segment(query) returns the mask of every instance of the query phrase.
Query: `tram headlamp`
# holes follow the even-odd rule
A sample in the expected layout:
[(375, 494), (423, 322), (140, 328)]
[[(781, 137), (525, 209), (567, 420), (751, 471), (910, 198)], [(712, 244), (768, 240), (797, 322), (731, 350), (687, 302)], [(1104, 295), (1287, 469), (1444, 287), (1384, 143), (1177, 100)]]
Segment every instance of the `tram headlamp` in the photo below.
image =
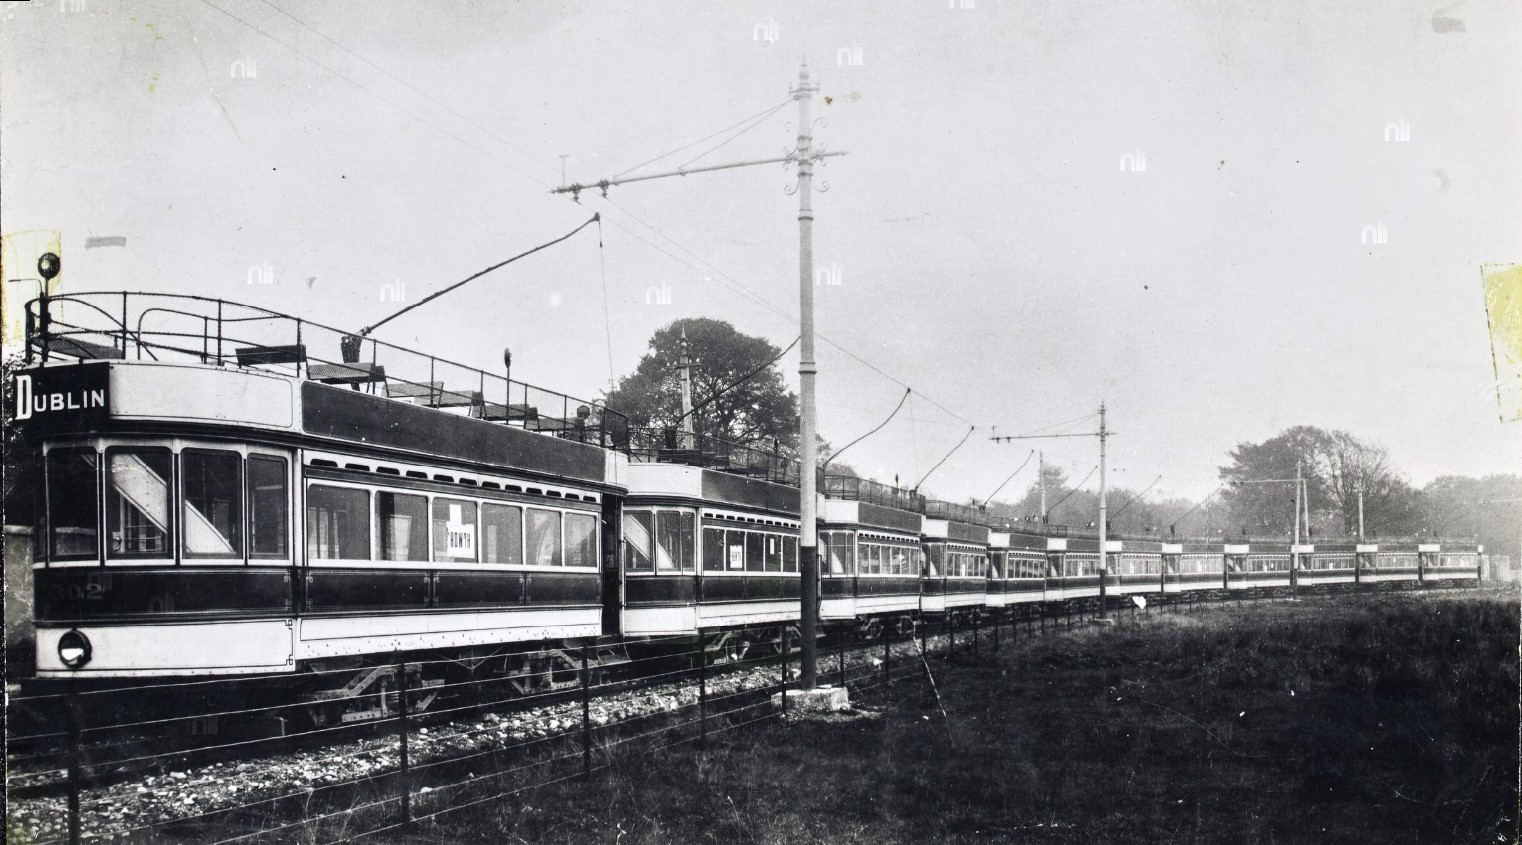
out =
[(57, 647), (59, 658), (66, 667), (72, 669), (78, 669), (84, 666), (90, 661), (92, 654), (92, 647), (88, 638), (82, 633), (77, 630), (70, 630), (60, 637)]

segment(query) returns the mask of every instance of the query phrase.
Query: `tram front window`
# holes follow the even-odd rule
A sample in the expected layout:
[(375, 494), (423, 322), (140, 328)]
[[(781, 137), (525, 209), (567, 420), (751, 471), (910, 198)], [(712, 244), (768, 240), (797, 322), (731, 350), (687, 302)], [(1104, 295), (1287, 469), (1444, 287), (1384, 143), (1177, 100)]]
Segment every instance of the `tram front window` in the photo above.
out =
[(51, 558), (57, 560), (96, 558), (98, 554), (97, 541), (98, 522), (97, 499), (97, 454), (92, 448), (72, 449), (53, 449), (47, 456), (47, 492)]
[(239, 558), (242, 550), (242, 460), (238, 452), (187, 450), (182, 453), (184, 541), (184, 549), (186, 557), (209, 558)]
[(169, 555), (167, 539), (170, 531), (171, 498), (169, 482), (172, 458), (169, 450), (112, 450), (108, 452), (107, 519), (110, 558), (161, 558)]

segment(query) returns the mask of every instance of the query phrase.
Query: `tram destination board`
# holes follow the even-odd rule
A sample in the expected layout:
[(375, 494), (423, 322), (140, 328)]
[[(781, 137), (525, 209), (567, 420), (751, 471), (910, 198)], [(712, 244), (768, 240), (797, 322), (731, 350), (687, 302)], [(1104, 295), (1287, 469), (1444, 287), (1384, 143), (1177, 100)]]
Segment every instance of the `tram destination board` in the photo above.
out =
[(110, 419), (110, 365), (103, 362), (64, 366), (36, 368), (16, 376), (13, 420), (22, 425), (61, 429), (91, 428)]

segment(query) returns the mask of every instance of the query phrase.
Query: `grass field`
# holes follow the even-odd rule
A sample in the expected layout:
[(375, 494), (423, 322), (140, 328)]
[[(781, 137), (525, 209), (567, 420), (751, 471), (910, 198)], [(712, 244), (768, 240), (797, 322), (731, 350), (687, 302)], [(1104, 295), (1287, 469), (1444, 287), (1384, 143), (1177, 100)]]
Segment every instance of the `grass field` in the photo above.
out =
[(1518, 829), (1518, 601), (1493, 595), (1340, 597), (1123, 617), (1113, 629), (1096, 627), (1009, 642), (977, 665), (930, 660), (940, 697), (921, 676), (857, 701), (865, 712), (835, 721), (785, 724), (774, 719), (712, 739), (705, 751), (690, 745), (621, 756), (589, 782), (571, 782), (448, 815), (392, 842), (664, 843), (1113, 842), (1331, 842), (1398, 843), (1515, 842)]

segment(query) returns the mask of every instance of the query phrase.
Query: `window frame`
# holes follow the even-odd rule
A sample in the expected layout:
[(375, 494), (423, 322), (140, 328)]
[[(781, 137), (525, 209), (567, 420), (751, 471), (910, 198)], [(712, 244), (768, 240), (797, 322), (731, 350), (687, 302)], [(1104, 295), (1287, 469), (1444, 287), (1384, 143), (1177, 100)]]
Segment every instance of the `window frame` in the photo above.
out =
[[(250, 449), (244, 453), (245, 547), (245, 557), (250, 565), (267, 565), (290, 564), (295, 558), (293, 530), (295, 512), (291, 471), (292, 459), (284, 453), (267, 452)], [(284, 543), (286, 551), (282, 553), (255, 552), (253, 548), (253, 505), (254, 501), (251, 466), (254, 461), (264, 461), (281, 464), (281, 476), (284, 489)]]
[[(372, 491), (372, 500), (374, 531), (376, 542), (372, 552), (372, 558), (378, 563), (427, 563), (430, 558), (432, 539), (432, 503), (426, 494), (379, 488)], [(381, 502), (382, 496), (402, 497), (421, 500), (423, 516), (423, 557), (392, 558), (384, 557), (386, 542), (386, 526), (382, 525)], [(417, 529), (413, 528), (411, 533), (416, 533)]]
[[(513, 567), (523, 567), (526, 554), (526, 521), (525, 514), (526, 506), (520, 503), (490, 500), (478, 500), (477, 537), (478, 560), (476, 566), (485, 569), (503, 569)], [(517, 562), (485, 561), (487, 520), (486, 515), (489, 508), (515, 511), (517, 516)]]
[[(181, 497), (178, 482), (179, 457), (172, 442), (159, 444), (121, 443), (108, 443), (101, 451), (100, 473), (101, 539), (105, 566), (153, 566), (178, 565), (180, 558), (181, 543), (179, 533), (180, 528), (177, 510)], [(151, 453), (167, 454), (169, 458), (169, 472), (165, 481), (167, 488), (166, 519), (168, 524), (164, 528), (165, 553), (113, 553), (110, 540), (111, 528), (111, 488), (110, 473), (112, 456), (122, 453), (132, 454)]]
[[(523, 567), (533, 570), (542, 571), (565, 571), (565, 551), (564, 510), (532, 506), (526, 506), (524, 513), (524, 532), (525, 554)], [(528, 557), (528, 551), (534, 545), (531, 541), (530, 534), (530, 514), (535, 512), (555, 514), (558, 538), (556, 562), (548, 564), (537, 562), (530, 563)]]
[[(41, 546), (44, 553), (38, 560), (49, 567), (74, 567), (99, 566), (104, 559), (106, 534), (105, 521), (104, 472), (106, 462), (103, 449), (95, 443), (71, 444), (53, 446), (44, 454), (43, 469), (44, 494), (41, 508), (45, 533)], [(88, 452), (94, 455), (93, 480), (93, 552), (81, 554), (71, 554), (61, 557), (55, 552), (53, 526), (53, 476), (49, 468), (54, 455), (59, 452), (77, 453)]]
[[(568, 509), (562, 509), (561, 516), (562, 551), (560, 569), (567, 571), (584, 572), (600, 572), (601, 544), (601, 522), (600, 515), (587, 511)], [(591, 559), (589, 563), (573, 564), (571, 560), (570, 523), (574, 520), (591, 520)]]
[[(412, 563), (376, 560), (375, 494), (379, 488), (373, 486), (308, 478), (303, 490), (303, 566), (341, 567), (381, 567), (416, 568)], [(314, 557), (311, 553), (314, 541), (310, 524), (311, 492), (313, 487), (325, 487), (362, 492), (366, 497), (366, 506), (364, 510), (368, 525), (368, 556), (364, 558), (338, 558)]]
[[(481, 557), (480, 534), (480, 500), (469, 497), (440, 494), (428, 495), (429, 532), (428, 537), (429, 563), (471, 566), (479, 566)], [(436, 509), (442, 504), (446, 507), (456, 503), (471, 508), (473, 519), (467, 522), (471, 529), (473, 554), (470, 559), (462, 559), (439, 550), (437, 541), (440, 537), (435, 533), (442, 528), (443, 533), (448, 534), (448, 519), (447, 514), (441, 522)], [(564, 535), (562, 514), (561, 549), (560, 559), (564, 562)], [(377, 490), (377, 498), (380, 492), (395, 493), (392, 489)], [(447, 551), (448, 541), (446, 536), (443, 546)]]
[[(177, 472), (179, 476), (178, 495), (174, 498), (178, 509), (176, 516), (180, 521), (181, 531), (179, 554), (183, 560), (194, 561), (196, 565), (244, 565), (248, 559), (247, 547), (250, 530), (248, 522), (248, 485), (247, 456), (241, 450), (196, 446), (185, 446), (178, 450)], [(232, 554), (215, 554), (193, 553), (188, 549), (185, 528), (188, 524), (185, 511), (189, 508), (186, 459), (197, 455), (232, 455), (237, 461), (239, 475), (237, 487), (238, 505), (237, 549)]]

